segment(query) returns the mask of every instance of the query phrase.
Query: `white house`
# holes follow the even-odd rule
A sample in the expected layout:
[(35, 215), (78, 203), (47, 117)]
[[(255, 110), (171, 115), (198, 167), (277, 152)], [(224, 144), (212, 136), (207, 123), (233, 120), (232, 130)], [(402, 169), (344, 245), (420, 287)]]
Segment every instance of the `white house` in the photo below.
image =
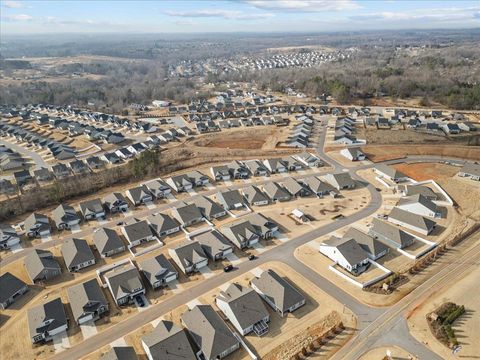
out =
[(358, 148), (347, 148), (340, 151), (340, 152), (343, 156), (352, 161), (362, 161), (366, 159), (366, 155)]
[(328, 240), (324, 241), (320, 246), (320, 252), (329, 258), (337, 264), (349, 272), (355, 275), (358, 275), (365, 271), (369, 262), (369, 257), (367, 252), (361, 248), (355, 240), (351, 238), (338, 238), (333, 236)]

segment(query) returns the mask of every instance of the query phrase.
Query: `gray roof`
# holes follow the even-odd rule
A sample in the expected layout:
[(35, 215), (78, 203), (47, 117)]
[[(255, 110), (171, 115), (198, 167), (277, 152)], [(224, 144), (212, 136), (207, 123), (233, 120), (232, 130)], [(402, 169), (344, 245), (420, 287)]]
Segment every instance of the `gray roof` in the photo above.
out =
[(135, 350), (132, 346), (118, 347), (117, 348), (116, 346), (111, 348), (108, 352), (102, 355), (100, 359), (103, 360), (138, 360)]
[(135, 202), (139, 202), (145, 197), (151, 197), (152, 195), (146, 186), (142, 185), (142, 186), (135, 187), (127, 190), (127, 191)]
[(360, 247), (368, 253), (374, 256), (377, 256), (383, 252), (389, 249), (385, 244), (371, 236), (355, 228), (350, 227), (343, 237), (345, 239), (349, 239), (349, 238), (353, 239), (358, 243)]
[(290, 198), (290, 193), (284, 188), (277, 183), (273, 181), (270, 181), (263, 185), (263, 188), (265, 192), (271, 199), (275, 199)]
[(466, 163), (462, 168), (460, 171), (466, 174), (472, 175), (475, 176), (480, 176), (480, 164)]
[(331, 176), (331, 178), (327, 176), (326, 175), (326, 180), (331, 179), (337, 183), (341, 188), (348, 186), (349, 187), (353, 187), (355, 186), (355, 182), (351, 177), (349, 173), (345, 172), (341, 172), (339, 173), (327, 174)]
[(388, 176), (394, 179), (402, 178), (408, 176), (403, 173), (388, 165), (384, 164), (379, 164), (375, 166), (375, 168)]
[(197, 219), (202, 218), (203, 216), (199, 208), (194, 204), (187, 204), (183, 204), (178, 206), (174, 209), (174, 213), (178, 215), (178, 220), (185, 224)]
[(332, 235), (329, 239), (323, 242), (326, 245), (331, 246), (336, 248), (340, 254), (344, 257), (347, 262), (353, 266), (362, 262), (369, 258), (368, 257), (367, 253), (354, 239), (350, 238), (338, 238)]
[[(60, 297), (58, 297), (46, 303), (28, 309), (27, 315), (30, 337), (33, 338), (37, 334), (39, 334), (56, 329), (61, 326), (68, 324), (64, 306)], [(46, 322), (49, 325), (42, 325)], [(49, 319), (52, 322), (47, 322)]]
[(251, 282), (273, 303), (284, 312), (293, 306), (306, 298), (294, 287), (286, 280), (278, 275), (274, 270), (270, 269), (265, 271), (258, 277), (254, 278)]
[(107, 280), (109, 281), (111, 290), (114, 295), (115, 299), (118, 299), (135, 292), (137, 288), (138, 289), (143, 289), (143, 285), (141, 280), (140, 275), (136, 267), (130, 264), (120, 267), (116, 268), (109, 272), (104, 275)]
[(164, 181), (159, 179), (157, 179), (144, 183), (144, 186), (149, 190), (155, 194), (156, 193), (159, 191), (164, 191), (170, 189), (170, 188)]
[(232, 283), (225, 291), (221, 291), (217, 298), (217, 300), (226, 302), (243, 330), (244, 329), (255, 324), (265, 318), (269, 317), (269, 313), (259, 295), (252, 289), (241, 285), (237, 283)]
[(388, 217), (402, 222), (416, 227), (427, 231), (431, 231), (436, 223), (432, 220), (411, 212), (403, 210), (397, 207), (394, 207), (388, 216)]
[(360, 150), (362, 149), (358, 148), (354, 147), (356, 148), (346, 148), (346, 149), (352, 156), (353, 157), (355, 158), (359, 156), (360, 155), (364, 155), (364, 153)]
[(322, 181), (316, 177), (314, 176), (310, 176), (304, 179), (304, 183), (308, 185), (311, 190), (316, 193), (322, 193), (326, 192), (335, 191), (335, 190), (329, 183)]
[(409, 245), (414, 239), (414, 237), (392, 224), (382, 221), (378, 219), (374, 218), (372, 222), (372, 226), (369, 232), (373, 235), (377, 236), (379, 235), (384, 237), (397, 244), (401, 248)]
[(108, 207), (114, 206), (118, 206), (122, 204), (128, 204), (126, 199), (125, 198), (122, 194), (118, 192), (114, 192), (107, 195), (102, 199), (103, 203)]
[(189, 331), (194, 341), (201, 349), (207, 359), (215, 358), (223, 352), (238, 344), (238, 340), (233, 335), (231, 331), (221, 318), (210, 305), (197, 305), (192, 309), (183, 314), (181, 318)]
[(41, 224), (41, 227), (44, 227), (50, 229), (49, 221), (48, 217), (42, 214), (36, 213), (32, 213), (29, 217), (28, 216), (24, 222), (25, 229), (27, 230), (27, 231), (33, 228), (38, 224)]
[(265, 166), (265, 165), (260, 162), (256, 160), (248, 160), (250, 161), (245, 161), (245, 165), (252, 173), (264, 171), (264, 172), (268, 172), (268, 170)]
[(35, 249), (35, 250), (25, 257), (24, 264), (28, 273), (30, 278), (35, 281), (38, 276), (41, 275), (44, 269), (51, 269), (60, 271), (60, 266), (57, 261), (53, 255), (50, 251), (46, 250)]
[(71, 221), (79, 220), (80, 218), (77, 213), (75, 209), (71, 206), (66, 204), (62, 204), (53, 210), (52, 214), (52, 218), (54, 222), (55, 222), (57, 226), (62, 223), (67, 223)]
[(144, 260), (139, 263), (139, 267), (149, 282), (152, 286), (155, 282), (160, 281), (165, 278), (169, 277), (174, 274), (178, 274), (174, 267), (167, 259), (163, 254), (158, 255), (158, 256)]
[(67, 292), (70, 305), (75, 321), (86, 314), (92, 313), (98, 310), (99, 307), (104, 306), (108, 307), (108, 303), (95, 277), (87, 281), (68, 288)]
[(222, 234), (215, 230), (214, 231), (206, 232), (199, 235), (195, 236), (195, 240), (199, 242), (202, 248), (206, 254), (213, 258), (217, 254), (232, 248), (231, 244)]
[(3, 236), (7, 237), (11, 236), (15, 237), (18, 237), (18, 235), (15, 229), (9, 224), (0, 223), (0, 241)]
[(84, 215), (90, 213), (99, 213), (104, 212), (104, 209), (102, 203), (99, 199), (91, 199), (93, 200), (85, 201), (80, 203), (80, 207), (81, 211)]
[(436, 204), (426, 197), (420, 194), (416, 194), (403, 198), (402, 197), (399, 201), (398, 206), (409, 204), (414, 204), (418, 203), (425, 207), (431, 211), (434, 212), (438, 212), (438, 209)]
[(242, 191), (247, 201), (251, 204), (256, 202), (260, 202), (269, 201), (269, 199), (266, 195), (266, 194), (261, 191), (258, 187), (254, 185), (250, 185), (250, 186), (245, 187)]
[(234, 222), (225, 225), (221, 227), (221, 230), (224, 235), (231, 240), (235, 239), (240, 242), (242, 242), (251, 238), (254, 236), (259, 236), (259, 233), (249, 221), (245, 219), (241, 219)]
[(242, 196), (238, 190), (228, 190), (217, 193), (217, 197), (219, 201), (223, 202), (229, 206), (230, 207), (235, 205), (236, 204), (244, 204), (244, 200)]
[(143, 239), (152, 235), (153, 235), (152, 230), (148, 224), (147, 221), (143, 220), (142, 221), (138, 221), (128, 225), (125, 225), (123, 228), (130, 242), (134, 242), (134, 241)]
[(182, 264), (185, 267), (191, 266), (193, 264), (202, 261), (207, 258), (203, 250), (203, 249), (198, 241), (187, 241), (170, 250), (176, 253)]
[(71, 238), (66, 240), (63, 244), (61, 248), (61, 252), (67, 267), (68, 268), (78, 265), (91, 260), (95, 260), (95, 257), (86, 240), (82, 239), (75, 238)]
[(9, 271), (0, 276), (0, 303), (4, 303), (7, 300), (12, 297), (16, 294), (23, 288), (28, 285), (27, 284), (13, 275)]
[(215, 177), (218, 176), (222, 176), (220, 177), (226, 176), (230, 176), (230, 168), (225, 165), (220, 165), (218, 166), (212, 166), (212, 172)]
[(304, 186), (295, 179), (291, 177), (287, 177), (282, 183), (283, 186), (290, 194), (294, 196), (303, 190), (308, 192), (310, 194), (310, 190)]
[(219, 204), (207, 197), (203, 196), (199, 196), (193, 200), (193, 202), (199, 209), (204, 216), (210, 219), (210, 218), (218, 216), (218, 214), (224, 213), (225, 211)]
[(121, 248), (124, 244), (115, 230), (107, 228), (101, 228), (93, 234), (93, 241), (96, 247), (101, 254), (104, 253)]
[(179, 227), (179, 224), (176, 219), (173, 218), (165, 214), (159, 213), (158, 214), (149, 216), (147, 220), (153, 229), (159, 234), (168, 230), (170, 230)]
[(194, 352), (185, 331), (180, 327), (169, 321), (161, 320), (152, 332), (142, 337), (142, 341), (150, 350), (153, 360), (197, 360)]
[(409, 196), (413, 195), (420, 194), (427, 198), (431, 200), (435, 200), (439, 197), (438, 196), (430, 187), (421, 185), (401, 185), (400, 184), (399, 189), (405, 191), (406, 195)]

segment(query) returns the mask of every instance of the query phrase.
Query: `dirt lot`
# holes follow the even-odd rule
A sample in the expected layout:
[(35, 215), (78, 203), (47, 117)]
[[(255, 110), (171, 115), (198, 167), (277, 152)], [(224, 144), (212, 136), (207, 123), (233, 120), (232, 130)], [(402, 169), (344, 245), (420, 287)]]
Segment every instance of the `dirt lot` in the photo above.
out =
[[(477, 358), (480, 351), (480, 322), (478, 316), (480, 309), (480, 297), (472, 294), (478, 294), (478, 280), (480, 276), (480, 264), (476, 264), (472, 271), (455, 284), (451, 284), (442, 289), (438, 289), (436, 294), (428, 299), (422, 304), (409, 316), (408, 323), (410, 331), (414, 337), (425, 344), (438, 354), (445, 359), (452, 359), (457, 358), (472, 359)], [(452, 327), (454, 330), (460, 346), (462, 347), (459, 353), (455, 356), (451, 355), (451, 350), (437, 340), (431, 333), (425, 317), (427, 314), (446, 302), (453, 302), (460, 305), (464, 305), (466, 309), (465, 314), (455, 321)]]
[(409, 144), (414, 143), (418, 144), (427, 143), (444, 143), (447, 139), (443, 133), (440, 135), (427, 134), (408, 129), (405, 130), (401, 129), (378, 129), (375, 127), (360, 128), (359, 126), (356, 136), (359, 138), (366, 139), (368, 144), (372, 145), (383, 144)]

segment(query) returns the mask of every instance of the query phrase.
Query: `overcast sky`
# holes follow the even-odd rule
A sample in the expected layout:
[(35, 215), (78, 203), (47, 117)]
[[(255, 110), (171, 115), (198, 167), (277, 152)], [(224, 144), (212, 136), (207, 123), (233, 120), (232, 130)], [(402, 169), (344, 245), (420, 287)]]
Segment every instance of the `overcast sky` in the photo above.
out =
[(267, 0), (167, 1), (63, 1), (11, 1), (1, 0), (1, 34), (76, 33), (160, 33), (223, 32), (284, 32), (299, 31), (303, 32), (357, 30), (394, 29), (443, 29), (480, 27), (480, 1), (432, 1), (382, 0), (372, 1), (350, 0)]

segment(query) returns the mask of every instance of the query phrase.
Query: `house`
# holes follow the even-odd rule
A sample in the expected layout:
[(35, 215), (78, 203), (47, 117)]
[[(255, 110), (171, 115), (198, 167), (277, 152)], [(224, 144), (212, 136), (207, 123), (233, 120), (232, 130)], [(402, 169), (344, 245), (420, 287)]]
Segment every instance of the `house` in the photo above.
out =
[(312, 168), (319, 167), (323, 166), (324, 164), (319, 158), (307, 152), (305, 152), (292, 156), (294, 157), (299, 161), (305, 165)]
[(153, 201), (153, 196), (145, 185), (140, 186), (132, 188), (127, 190), (126, 193), (127, 198), (136, 206), (140, 206), (139, 205), (148, 203)]
[(11, 225), (0, 223), (0, 249), (9, 249), (14, 246), (20, 243), (20, 238), (16, 231)]
[(55, 258), (51, 252), (46, 250), (35, 249), (35, 250), (26, 256), (24, 262), (24, 266), (33, 284), (39, 281), (47, 281), (61, 274), (61, 270), (60, 266)]
[(235, 160), (227, 164), (230, 174), (234, 179), (245, 179), (249, 177), (249, 171), (243, 163), (239, 161)]
[(273, 181), (269, 181), (271, 182), (268, 182), (263, 185), (263, 189), (265, 193), (270, 199), (272, 201), (287, 201), (291, 199), (290, 193), (284, 188), (277, 183)]
[(366, 155), (359, 149), (361, 148), (347, 148), (340, 151), (340, 152), (343, 156), (352, 161), (362, 161), (366, 159)]
[(387, 254), (389, 251), (389, 247), (374, 237), (363, 232), (355, 228), (351, 227), (346, 232), (343, 237), (345, 239), (353, 239), (362, 249), (366, 251), (370, 259), (376, 260)]
[(253, 331), (258, 336), (262, 336), (268, 332), (268, 323), (270, 320), (270, 315), (261, 298), (255, 290), (243, 286), (237, 283), (229, 284), (227, 289), (219, 293), (215, 300), (217, 306), (230, 321), (238, 332), (242, 335), (245, 336)]
[(428, 122), (426, 125), (426, 130), (427, 132), (436, 133), (440, 132), (440, 127), (438, 123), (432, 122)]
[(95, 257), (86, 240), (82, 239), (75, 238), (71, 238), (66, 240), (63, 244), (61, 248), (61, 252), (65, 262), (67, 269), (71, 272), (75, 272), (92, 265), (96, 263)]
[(263, 161), (264, 166), (267, 168), (270, 173), (283, 173), (287, 172), (287, 168), (282, 160), (283, 159), (275, 158), (270, 158), (272, 159), (267, 159)]
[(190, 178), (185, 174), (181, 174), (181, 175), (172, 176), (166, 180), (167, 184), (171, 187), (177, 192), (186, 192), (192, 189), (193, 188), (193, 184)]
[(400, 185), (396, 189), (404, 196), (411, 196), (419, 194), (432, 201), (438, 200), (438, 196), (430, 187), (421, 185)]
[(230, 241), (240, 249), (248, 248), (252, 247), (259, 242), (260, 235), (253, 225), (247, 220), (241, 219), (229, 224), (222, 226), (220, 230), (223, 235)]
[(75, 160), (69, 163), (71, 170), (72, 168), (73, 173), (78, 175), (81, 174), (85, 174), (89, 172), (89, 170), (86, 164), (81, 160)]
[(420, 126), (421, 126), (421, 122), (419, 118), (412, 118), (414, 119), (410, 119), (407, 124), (407, 128), (412, 128), (414, 129)]
[(103, 155), (103, 159), (112, 165), (121, 163), (122, 161), (122, 159), (114, 152), (110, 152), (112, 153), (106, 153)]
[(52, 211), (52, 219), (55, 223), (58, 230), (70, 229), (74, 226), (78, 225), (82, 219), (78, 215), (76, 211), (71, 205), (62, 204)]
[(328, 183), (322, 181), (318, 178), (314, 176), (309, 176), (303, 180), (304, 184), (308, 186), (317, 197), (321, 198), (326, 195), (329, 194), (333, 196), (337, 196), (338, 194), (337, 190), (331, 185)]
[(210, 178), (199, 171), (195, 170), (191, 171), (186, 174), (192, 184), (196, 187), (205, 186), (209, 184), (210, 184)]
[(175, 281), (178, 277), (178, 273), (173, 266), (167, 259), (164, 255), (160, 254), (158, 256), (144, 260), (139, 263), (139, 267), (145, 277), (152, 288), (155, 289), (167, 286), (169, 282)]
[(96, 156), (91, 156), (86, 159), (87, 164), (91, 170), (99, 169), (104, 167), (105, 166), (105, 162), (98, 157)]
[(145, 183), (143, 184), (154, 197), (158, 199), (162, 199), (166, 197), (171, 194), (171, 189), (167, 184), (167, 183), (160, 179), (156, 179)]
[(138, 360), (134, 347), (130, 346), (113, 346), (109, 351), (103, 354), (100, 358), (102, 360)]
[(25, 231), (28, 237), (33, 238), (44, 237), (50, 235), (51, 229), (48, 217), (42, 214), (36, 213), (32, 213), (24, 222)]
[(112, 213), (124, 212), (128, 211), (129, 206), (127, 201), (124, 196), (120, 193), (119, 192), (115, 192), (107, 195), (102, 199), (102, 201), (104, 205), (108, 212)]
[(194, 203), (188, 204), (183, 204), (173, 208), (172, 213), (174, 216), (181, 224), (184, 228), (198, 223), (204, 221), (203, 215), (198, 207)]
[(328, 174), (324, 176), (325, 180), (336, 189), (339, 190), (348, 189), (352, 189), (356, 186), (355, 182), (351, 177), (349, 173), (345, 172), (340, 172), (342, 173), (338, 173)]
[(329, 239), (324, 241), (320, 246), (320, 252), (329, 258), (344, 269), (356, 276), (362, 273), (367, 269), (369, 262), (369, 257), (367, 252), (352, 238), (338, 238), (332, 235)]
[(250, 161), (245, 161), (244, 163), (246, 167), (250, 172), (253, 176), (266, 176), (268, 175), (268, 171), (267, 169), (260, 161), (256, 160), (248, 160)]
[(399, 208), (398, 207), (394, 207), (388, 216), (388, 220), (393, 223), (404, 227), (409, 229), (420, 233), (424, 235), (429, 235), (433, 230), (436, 226), (436, 222), (427, 218)]
[(56, 298), (38, 306), (28, 309), (27, 318), (30, 336), (32, 343), (36, 343), (50, 341), (56, 335), (66, 331), (68, 328), (68, 321), (64, 306), (60, 297)]
[(408, 211), (412, 213), (427, 217), (441, 217), (441, 213), (438, 208), (436, 204), (431, 200), (421, 194), (417, 194), (406, 197), (400, 199), (397, 205), (397, 208)]
[(27, 292), (29, 288), (27, 284), (13, 275), (9, 271), (0, 276), (0, 290), (1, 288), (0, 297), (0, 309), (5, 310), (9, 306), (14, 303), (17, 299)]
[(116, 304), (120, 306), (133, 302), (134, 298), (146, 293), (139, 273), (136, 267), (130, 264), (117, 267), (103, 275)]
[(221, 259), (225, 259), (227, 255), (233, 253), (233, 249), (231, 243), (219, 232), (215, 230), (203, 233), (195, 237), (195, 241), (198, 241), (202, 248), (204, 252), (211, 260), (215, 261)]
[(293, 312), (305, 304), (306, 300), (304, 296), (292, 285), (286, 280), (280, 276), (279, 276), (273, 269), (268, 269), (250, 281), (251, 286), (266, 302), (272, 308), (283, 317), (289, 313)]
[(183, 272), (187, 275), (196, 272), (200, 271), (200, 269), (208, 265), (208, 259), (203, 250), (199, 242), (195, 241), (188, 241), (182, 243), (176, 247), (168, 250), (171, 257)]
[(446, 123), (448, 124), (443, 124), (441, 127), (443, 131), (447, 134), (459, 134), (461, 131), (460, 127), (455, 123)]
[(466, 131), (477, 131), (478, 129), (478, 127), (473, 123), (469, 121), (465, 121), (461, 123), (458, 123), (458, 126), (461, 130)]
[(238, 190), (224, 190), (226, 191), (218, 192), (216, 196), (218, 198), (217, 199), (226, 211), (231, 210), (235, 210), (240, 209), (245, 207), (245, 202), (242, 196)]
[(225, 165), (221, 165), (219, 166), (213, 166), (210, 168), (212, 176), (214, 177), (215, 181), (227, 181), (231, 179), (231, 176), (229, 168)]
[(287, 177), (282, 183), (283, 187), (294, 197), (301, 197), (310, 196), (312, 193), (310, 189), (308, 187), (291, 177)]
[(372, 226), (370, 227), (369, 234), (375, 238), (380, 240), (393, 247), (402, 249), (407, 247), (413, 244), (415, 237), (409, 234), (402, 230), (398, 227), (386, 222), (380, 220), (375, 217), (372, 222)]
[(302, 163), (295, 158), (295, 157), (290, 156), (288, 157), (282, 158), (281, 160), (285, 167), (286, 167), (287, 171), (298, 171), (303, 169), (304, 167), (303, 163)]
[(33, 181), (33, 178), (28, 170), (23, 170), (19, 171), (13, 173), (14, 177), (18, 186), (20, 186), (20, 187), (28, 183)]
[(244, 197), (248, 203), (248, 204), (258, 206), (268, 205), (269, 201), (269, 199), (265, 193), (261, 191), (258, 187), (254, 185), (252, 185), (245, 187), (242, 191)]
[(458, 173), (458, 176), (463, 177), (468, 177), (473, 180), (478, 181), (480, 181), (480, 164), (478, 164), (466, 163), (461, 169)]
[(115, 230), (107, 228), (101, 228), (97, 231), (93, 233), (93, 242), (95, 246), (100, 254), (102, 258), (109, 257), (122, 252), (125, 251), (125, 246), (123, 242)]
[(47, 182), (53, 180), (54, 177), (52, 171), (51, 173), (48, 169), (41, 167), (43, 168), (37, 169), (39, 170), (34, 170), (34, 176), (37, 181), (42, 182)]
[(126, 225), (121, 228), (121, 231), (129, 243), (131, 247), (150, 241), (155, 240), (156, 238), (151, 228), (146, 220), (138, 221), (133, 223)]
[(147, 356), (148, 360), (197, 360), (197, 358), (184, 329), (170, 321), (161, 320), (152, 332), (142, 337), (141, 342)]
[(200, 350), (205, 360), (217, 360), (222, 359), (232, 353), (240, 347), (239, 340), (234, 336), (229, 328), (213, 308), (211, 305), (196, 305), (193, 309), (189, 310), (181, 316), (181, 321), (188, 330), (193, 340)]
[(109, 310), (109, 306), (104, 294), (97, 281), (96, 278), (94, 278), (68, 288), (67, 293), (74, 320), (79, 325), (83, 324), (89, 321), (96, 321)]
[(227, 211), (221, 206), (216, 202), (205, 196), (199, 196), (192, 201), (200, 211), (203, 217), (209, 220), (217, 219), (226, 215)]
[(386, 178), (396, 183), (397, 183), (409, 180), (408, 176), (399, 171), (394, 168), (384, 164), (380, 164), (375, 166), (374, 171), (381, 177)]
[(158, 237), (168, 236), (169, 235), (180, 231), (180, 224), (174, 219), (167, 215), (161, 213), (157, 213), (159, 214), (148, 216), (147, 221), (153, 230)]
[(80, 203), (80, 210), (83, 216), (86, 221), (96, 219), (105, 218), (106, 214), (105, 215), (105, 210), (102, 203), (100, 199), (92, 199), (94, 200), (85, 201)]

